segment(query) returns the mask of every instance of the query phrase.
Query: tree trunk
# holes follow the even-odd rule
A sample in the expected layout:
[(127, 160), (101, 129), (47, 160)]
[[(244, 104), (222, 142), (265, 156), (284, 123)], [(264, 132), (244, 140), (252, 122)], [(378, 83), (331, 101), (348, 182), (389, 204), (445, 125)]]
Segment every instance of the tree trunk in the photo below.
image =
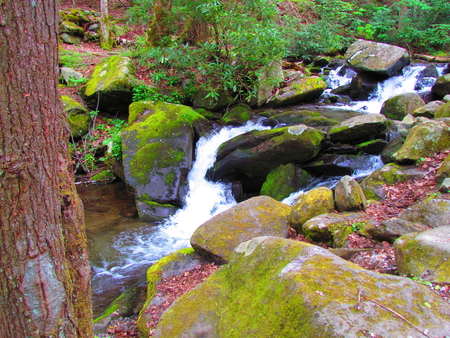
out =
[(113, 48), (114, 44), (114, 40), (109, 21), (108, 4), (108, 0), (100, 0), (100, 9), (101, 19), (100, 23), (101, 29), (100, 40), (100, 44), (103, 49), (110, 50)]
[(58, 41), (58, 0), (36, 1), (0, 1), (0, 206), (0, 305), (1, 337), (92, 337), (92, 311), (90, 281), (90, 269), (87, 257), (87, 248), (82, 206), (74, 187), (72, 174), (69, 169), (68, 130), (66, 118), (63, 114), (57, 87)]

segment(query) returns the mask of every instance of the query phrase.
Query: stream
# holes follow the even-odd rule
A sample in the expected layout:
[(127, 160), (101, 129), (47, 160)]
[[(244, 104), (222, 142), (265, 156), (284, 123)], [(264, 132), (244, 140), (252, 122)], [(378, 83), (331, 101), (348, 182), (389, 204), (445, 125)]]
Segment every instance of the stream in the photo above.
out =
[[(94, 308), (94, 316), (98, 316), (120, 293), (134, 286), (145, 282), (145, 271), (158, 259), (179, 249), (189, 246), (190, 237), (196, 228), (215, 215), (230, 208), (236, 204), (231, 192), (231, 186), (223, 183), (211, 182), (205, 179), (206, 170), (214, 164), (218, 147), (224, 142), (247, 131), (268, 129), (257, 122), (249, 122), (243, 127), (226, 127), (215, 133), (199, 140), (196, 147), (196, 159), (188, 176), (189, 191), (183, 208), (163, 223), (155, 224), (143, 222), (136, 218), (133, 195), (127, 192), (124, 183), (94, 186), (76, 186), (85, 206), (85, 216), (92, 273), (92, 284)], [(414, 91), (417, 77), (425, 65), (407, 66), (402, 75), (390, 78), (379, 84), (376, 90), (369, 100), (330, 106), (326, 108), (352, 110), (360, 113), (373, 114), (379, 113), (382, 103), (387, 99), (401, 93)], [(339, 76), (341, 68), (332, 71), (328, 78), (329, 90), (350, 83), (353, 72)], [(384, 166), (379, 156), (372, 156), (363, 168), (358, 169), (353, 176), (359, 179)], [(318, 178), (307, 188), (311, 189), (321, 186), (333, 187), (341, 177)], [(303, 191), (298, 191), (287, 198), (282, 202), (291, 205)], [(431, 89), (431, 85), (421, 89), (426, 91)], [(299, 107), (288, 107), (292, 110)]]

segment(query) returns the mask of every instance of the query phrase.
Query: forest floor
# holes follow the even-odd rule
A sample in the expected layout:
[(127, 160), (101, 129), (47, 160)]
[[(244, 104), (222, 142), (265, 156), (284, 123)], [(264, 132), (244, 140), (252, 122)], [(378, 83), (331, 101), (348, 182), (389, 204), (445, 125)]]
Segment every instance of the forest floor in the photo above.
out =
[[(435, 174), (448, 152), (432, 157), (426, 158), (418, 165), (428, 173), (418, 180), (400, 183), (390, 186), (386, 186), (387, 196), (381, 203), (371, 204), (367, 207), (366, 212), (379, 222), (399, 215), (410, 206), (438, 192), (435, 180)], [(349, 248), (367, 250), (352, 257), (351, 261), (364, 268), (378, 272), (396, 274), (394, 250), (392, 244), (387, 242), (377, 243), (355, 233), (350, 236)], [(210, 264), (204, 264), (179, 276), (163, 280), (158, 286), (157, 292), (161, 296), (166, 297), (167, 301), (159, 306), (150, 309), (153, 319), (152, 325), (156, 325), (160, 316), (164, 311), (176, 298), (190, 290), (214, 272), (218, 267)], [(84, 55), (82, 67), (75, 69), (88, 78), (97, 64), (109, 56), (127, 51), (127, 47), (119, 45), (110, 51), (103, 50), (98, 43), (93, 41), (75, 45), (61, 44), (61, 50), (80, 53)], [(99, 337), (138, 337), (136, 325), (136, 316), (128, 318), (120, 318), (112, 322), (106, 333)], [(131, 0), (109, 0), (109, 13), (117, 22), (126, 23), (126, 11), (130, 4)], [(450, 283), (427, 283), (428, 287), (450, 303)], [(143, 26), (127, 24), (129, 31), (122, 38), (132, 42), (138, 35), (143, 35), (144, 30)], [(76, 8), (99, 11), (99, 0), (76, 0)], [(59, 92), (63, 95), (68, 95), (81, 102), (77, 87), (61, 87)], [(60, 9), (67, 10), (73, 7), (73, 0), (60, 0)], [(291, 229), (290, 238), (307, 242), (308, 240)], [(137, 75), (141, 81), (147, 82), (148, 78), (147, 74), (138, 68)], [(447, 198), (450, 194), (442, 194), (442, 198)]]

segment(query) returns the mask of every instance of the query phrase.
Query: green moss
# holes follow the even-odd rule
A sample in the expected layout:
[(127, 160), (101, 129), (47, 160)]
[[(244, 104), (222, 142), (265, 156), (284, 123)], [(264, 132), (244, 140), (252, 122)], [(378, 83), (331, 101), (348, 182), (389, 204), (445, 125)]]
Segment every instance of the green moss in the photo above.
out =
[(113, 173), (108, 170), (105, 170), (101, 172), (93, 176), (92, 176), (91, 180), (96, 181), (100, 181), (111, 180), (115, 178), (115, 177), (114, 173)]

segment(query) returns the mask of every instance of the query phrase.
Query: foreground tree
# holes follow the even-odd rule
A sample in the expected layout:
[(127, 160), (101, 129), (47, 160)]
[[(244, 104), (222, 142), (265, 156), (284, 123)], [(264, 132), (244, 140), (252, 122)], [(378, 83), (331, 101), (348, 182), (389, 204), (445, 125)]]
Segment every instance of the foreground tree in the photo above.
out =
[(92, 337), (92, 313), (90, 283), (90, 270), (87, 258), (86, 238), (84, 228), (82, 206), (74, 188), (72, 175), (69, 169), (68, 130), (57, 90), (58, 34), (58, 0), (0, 1), (0, 234), (0, 320), (2, 324), (0, 337)]

